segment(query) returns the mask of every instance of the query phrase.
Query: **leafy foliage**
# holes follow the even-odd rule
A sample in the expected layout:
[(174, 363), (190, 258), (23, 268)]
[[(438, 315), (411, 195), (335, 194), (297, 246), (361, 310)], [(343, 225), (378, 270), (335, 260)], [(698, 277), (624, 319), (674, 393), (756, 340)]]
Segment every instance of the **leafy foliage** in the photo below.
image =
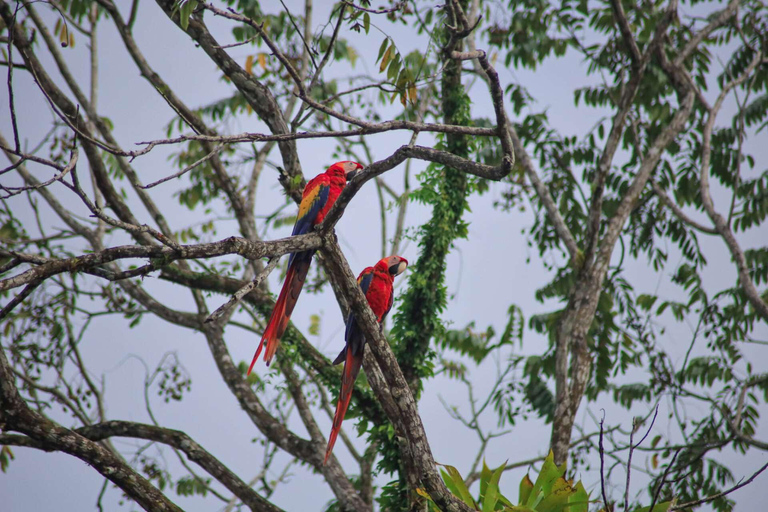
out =
[[(592, 501), (581, 481), (565, 478), (566, 465), (557, 466), (554, 462), (553, 454), (551, 452), (545, 459), (535, 481), (527, 474), (519, 484), (518, 505), (514, 504), (500, 492), (499, 481), (506, 466), (506, 462), (492, 471), (484, 462), (479, 482), (480, 492), (478, 499), (474, 499), (459, 472), (453, 466), (446, 466), (441, 472), (444, 481), (451, 492), (474, 510), (485, 512), (501, 511), (510, 512), (587, 512)], [(673, 506), (674, 500), (653, 505), (653, 512), (667, 512)], [(430, 500), (430, 509), (439, 511), (427, 493), (420, 491), (421, 495)], [(634, 512), (651, 512), (650, 507), (636, 508)]]

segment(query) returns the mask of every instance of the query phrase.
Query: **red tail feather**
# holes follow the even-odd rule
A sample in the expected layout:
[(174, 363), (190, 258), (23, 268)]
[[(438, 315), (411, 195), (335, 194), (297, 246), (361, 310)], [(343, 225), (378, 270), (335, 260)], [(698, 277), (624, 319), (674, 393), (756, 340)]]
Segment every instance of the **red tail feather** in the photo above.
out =
[(348, 408), (354, 386), (355, 381), (362, 364), (362, 354), (358, 356), (353, 355), (352, 350), (347, 350), (347, 355), (343, 372), (342, 385), (330, 435), (323, 464), (325, 465), (331, 454), (341, 427), (344, 417)]
[(247, 373), (250, 374), (266, 342), (266, 348), (264, 358), (268, 367), (279, 345), (279, 341), (286, 328), (293, 308), (290, 308), (290, 312), (286, 315), (286, 306), (290, 297), (295, 305), (296, 298), (292, 298), (291, 289), (294, 285), (293, 282), (296, 276), (296, 268), (295, 261), (289, 268), (282, 288), (266, 328)]

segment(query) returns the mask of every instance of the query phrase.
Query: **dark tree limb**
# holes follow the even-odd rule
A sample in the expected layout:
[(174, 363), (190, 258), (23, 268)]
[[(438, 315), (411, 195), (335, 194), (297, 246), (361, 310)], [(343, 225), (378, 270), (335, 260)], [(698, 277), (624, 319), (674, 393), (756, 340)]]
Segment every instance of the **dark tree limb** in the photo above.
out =
[[(156, 258), (168, 263), (178, 260), (209, 258), (232, 254), (237, 254), (250, 259), (279, 256), (288, 253), (320, 247), (320, 235), (312, 232), (304, 235), (265, 242), (254, 242), (240, 237), (230, 237), (219, 242), (190, 245), (180, 245), (177, 249), (165, 246), (154, 245), (150, 246), (121, 246), (104, 249), (100, 251), (70, 258), (49, 260), (15, 276), (0, 280), (0, 291), (11, 289), (38, 280), (48, 278), (61, 273), (82, 271), (121, 259), (138, 258)], [(15, 254), (9, 250), (8, 255)]]
[[(228, 77), (261, 119), (265, 122), (273, 134), (285, 134), (290, 132), (279, 105), (269, 89), (249, 74), (233, 59), (229, 55), (212, 35), (200, 16), (194, 15), (190, 17), (186, 32), (191, 38), (195, 40), (222, 72)], [(295, 142), (291, 140), (277, 142), (288, 178), (303, 177)], [(170, 0), (155, 0), (169, 18), (182, 30), (178, 17), (172, 15), (174, 1)], [(296, 201), (301, 198), (301, 189), (292, 190), (292, 195)]]
[[(113, 420), (91, 425), (74, 430), (73, 432), (91, 441), (97, 442), (115, 437), (124, 437), (149, 440), (168, 445), (184, 453), (190, 461), (195, 462), (237, 497), (253, 511), (278, 512), (282, 510), (262, 497), (217, 459), (197, 443), (184, 432), (156, 426), (132, 422)], [(48, 451), (54, 451), (52, 447), (27, 436), (6, 435), (0, 435), (0, 444), (30, 447)]]
[(160, 511), (181, 512), (181, 509), (150, 483), (105, 446), (61, 426), (30, 409), (19, 394), (15, 384), (15, 378), (7, 359), (4, 350), (0, 349), (0, 426), (5, 431), (15, 431), (23, 434), (46, 449), (60, 451), (74, 456), (89, 464), (101, 474), (123, 490), (131, 498), (147, 511)]

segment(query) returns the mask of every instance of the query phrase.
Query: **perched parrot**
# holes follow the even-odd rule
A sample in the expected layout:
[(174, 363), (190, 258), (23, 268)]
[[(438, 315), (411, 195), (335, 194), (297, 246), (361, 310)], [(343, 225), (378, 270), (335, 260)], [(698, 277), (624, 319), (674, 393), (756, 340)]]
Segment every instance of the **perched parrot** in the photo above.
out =
[[(362, 364), (366, 339), (357, 321), (354, 313), (350, 313), (346, 322), (345, 347), (333, 362), (334, 365), (344, 362), (342, 384), (324, 461), (326, 463), (331, 454), (349, 404), (354, 384)], [(404, 272), (408, 264), (406, 259), (396, 255), (392, 255), (381, 260), (373, 267), (368, 267), (361, 272), (358, 278), (358, 283), (380, 325), (393, 305), (393, 285), (394, 277)]]
[[(308, 233), (318, 224), (322, 222), (344, 188), (346, 184), (363, 166), (354, 161), (342, 161), (334, 164), (325, 171), (308, 182), (304, 189), (296, 221), (293, 229), (292, 236)], [(302, 289), (315, 250), (291, 253), (286, 277), (272, 313), (248, 372), (250, 374), (266, 342), (266, 348), (264, 357), (268, 367), (279, 345), (279, 341), (286, 329), (293, 310)]]

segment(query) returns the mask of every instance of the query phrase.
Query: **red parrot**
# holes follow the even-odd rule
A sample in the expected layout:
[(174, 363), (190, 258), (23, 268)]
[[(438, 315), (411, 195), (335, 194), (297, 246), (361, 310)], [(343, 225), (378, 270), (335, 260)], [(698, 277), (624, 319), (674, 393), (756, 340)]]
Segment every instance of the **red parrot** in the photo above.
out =
[[(331, 454), (349, 404), (354, 384), (362, 364), (366, 339), (356, 320), (354, 313), (350, 313), (347, 319), (345, 336), (346, 346), (333, 362), (334, 365), (344, 362), (342, 384), (324, 461), (326, 463)], [(392, 255), (381, 260), (373, 267), (368, 267), (361, 272), (358, 278), (358, 283), (380, 325), (393, 305), (393, 285), (394, 277), (404, 272), (408, 264), (406, 259), (396, 255)]]
[[(325, 171), (308, 182), (304, 189), (296, 221), (293, 229), (292, 236), (308, 233), (318, 224), (322, 222), (344, 188), (347, 181), (364, 166), (354, 161), (342, 161), (334, 164)], [(266, 343), (264, 358), (268, 367), (279, 345), (279, 341), (286, 329), (293, 310), (302, 289), (315, 249), (290, 254), (287, 275), (266, 328), (248, 371), (249, 375)]]

